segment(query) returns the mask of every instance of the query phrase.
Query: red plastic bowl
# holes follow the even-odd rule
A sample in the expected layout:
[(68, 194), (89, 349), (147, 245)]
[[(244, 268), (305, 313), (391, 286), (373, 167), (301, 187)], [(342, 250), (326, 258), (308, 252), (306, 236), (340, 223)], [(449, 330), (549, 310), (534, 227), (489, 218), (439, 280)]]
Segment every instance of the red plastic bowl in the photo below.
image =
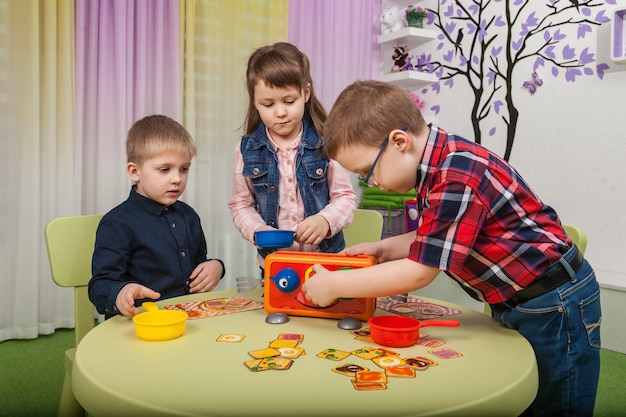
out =
[(429, 326), (437, 326), (458, 327), (460, 323), (456, 320), (430, 320), (420, 321), (410, 317), (385, 315), (387, 316), (377, 316), (371, 317), (368, 321), (370, 328), (370, 335), (374, 342), (381, 345), (391, 347), (406, 347), (414, 345), (419, 339), (419, 328)]

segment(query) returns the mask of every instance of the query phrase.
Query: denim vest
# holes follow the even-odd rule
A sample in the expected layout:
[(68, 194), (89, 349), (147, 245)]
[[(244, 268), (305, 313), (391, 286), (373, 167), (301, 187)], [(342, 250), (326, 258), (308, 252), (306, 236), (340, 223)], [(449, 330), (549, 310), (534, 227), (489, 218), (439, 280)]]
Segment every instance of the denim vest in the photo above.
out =
[[(262, 122), (255, 132), (242, 138), (240, 148), (244, 163), (243, 172), (244, 177), (249, 178), (253, 185), (254, 195), (260, 215), (268, 225), (278, 228), (277, 221), (279, 201), (279, 179), (280, 175), (277, 156), (266, 135), (266, 127)], [(295, 164), (296, 180), (303, 203), (306, 217), (317, 214), (329, 203), (329, 190), (327, 180), (328, 165), (330, 161), (323, 156), (322, 147), (317, 146), (319, 136), (313, 125), (303, 118), (303, 130), (301, 143), (298, 149)], [(335, 235), (322, 241), (319, 245), (321, 252), (335, 253), (345, 249), (344, 233), (340, 232)], [(259, 249), (259, 253), (264, 258), (276, 249)]]

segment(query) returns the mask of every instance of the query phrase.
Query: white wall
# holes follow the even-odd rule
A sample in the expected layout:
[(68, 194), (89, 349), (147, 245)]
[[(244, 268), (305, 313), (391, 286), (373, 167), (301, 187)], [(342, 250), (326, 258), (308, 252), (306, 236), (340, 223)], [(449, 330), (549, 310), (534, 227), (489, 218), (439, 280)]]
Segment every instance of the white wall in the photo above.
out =
[[(509, 160), (544, 201), (557, 210), (563, 222), (581, 226), (588, 234), (586, 257), (594, 268), (602, 289), (603, 324), (602, 329), (603, 347), (626, 354), (626, 333), (621, 322), (626, 314), (626, 270), (622, 261), (626, 247), (622, 238), (626, 232), (626, 65), (610, 61), (610, 23), (595, 27), (588, 40), (577, 38), (577, 25), (564, 25), (559, 28), (568, 37), (565, 42), (578, 43), (583, 42), (595, 56), (596, 63), (608, 63), (611, 67), (600, 80), (596, 75), (576, 77), (575, 82), (567, 82), (563, 76), (553, 77), (548, 65), (538, 68), (539, 76), (544, 82), (533, 96), (521, 84), (530, 78), (534, 59), (530, 59), (514, 71), (514, 99), (520, 115), (513, 149)], [(440, 94), (430, 92), (420, 96), (428, 102), (424, 114), (426, 120), (473, 141), (474, 137), (470, 115), (474, 97), (467, 85), (458, 76), (452, 89), (442, 86)], [(442, 274), (432, 284), (418, 293), (426, 296), (447, 300), (482, 311), (483, 306), (469, 297), (449, 278)], [(498, 123), (496, 135), (490, 137), (483, 126), (483, 144), (500, 155), (504, 155), (506, 136), (504, 125)], [(455, 2), (450, 1), (423, 0), (417, 4), (434, 10), (442, 2), (442, 13)], [(442, 55), (435, 40), (420, 47), (419, 51)], [(610, 16), (614, 10), (626, 9), (626, 0), (617, 0), (615, 5), (606, 5), (606, 15)], [(545, 2), (528, 2), (539, 16), (545, 13)], [(437, 114), (429, 108), (439, 104), (441, 111)], [(491, 2), (492, 7), (504, 7), (504, 2)], [(568, 1), (555, 2), (558, 7), (568, 6)], [(492, 111), (491, 117), (496, 119), (500, 117)], [(466, 5), (474, 2), (461, 0)], [(391, 59), (382, 54), (381, 59)]]

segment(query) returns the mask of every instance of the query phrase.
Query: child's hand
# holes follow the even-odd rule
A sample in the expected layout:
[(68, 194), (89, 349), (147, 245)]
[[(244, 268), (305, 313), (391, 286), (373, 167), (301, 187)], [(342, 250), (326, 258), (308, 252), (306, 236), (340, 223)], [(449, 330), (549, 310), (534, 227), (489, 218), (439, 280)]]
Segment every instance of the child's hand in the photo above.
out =
[(318, 245), (327, 237), (330, 227), (328, 223), (324, 217), (318, 214), (311, 216), (304, 219), (297, 227), (296, 232), (295, 240), (302, 244)]
[(383, 257), (379, 242), (364, 242), (347, 248), (339, 253), (350, 256), (365, 255), (372, 255), (376, 257), (377, 263), (381, 263), (387, 260)]
[(216, 260), (211, 260), (202, 263), (195, 268), (190, 277), (190, 281), (189, 288), (191, 293), (207, 292), (212, 290), (219, 282), (223, 272), (221, 263)]
[(129, 283), (121, 289), (116, 298), (116, 305), (119, 312), (124, 315), (129, 316), (133, 316), (139, 313), (138, 308), (134, 306), (134, 301), (137, 299), (148, 298), (158, 300), (161, 294), (153, 290), (140, 284), (134, 283)]
[(329, 271), (319, 264), (315, 264), (312, 268), (314, 275), (303, 283), (302, 290), (307, 300), (321, 307), (325, 307), (333, 303), (337, 297), (332, 294), (332, 282), (331, 271)]

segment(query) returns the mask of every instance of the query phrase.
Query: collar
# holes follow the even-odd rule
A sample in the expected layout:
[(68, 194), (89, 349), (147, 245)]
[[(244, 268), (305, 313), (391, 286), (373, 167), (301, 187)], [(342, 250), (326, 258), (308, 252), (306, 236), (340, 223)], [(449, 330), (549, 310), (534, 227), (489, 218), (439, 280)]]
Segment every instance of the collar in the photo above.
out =
[(155, 201), (140, 194), (136, 190), (136, 185), (133, 185), (131, 189), (128, 201), (132, 204), (154, 215), (158, 216), (163, 215), (165, 211), (169, 210), (171, 208), (175, 208), (178, 202), (176, 202), (169, 206), (165, 206)]

